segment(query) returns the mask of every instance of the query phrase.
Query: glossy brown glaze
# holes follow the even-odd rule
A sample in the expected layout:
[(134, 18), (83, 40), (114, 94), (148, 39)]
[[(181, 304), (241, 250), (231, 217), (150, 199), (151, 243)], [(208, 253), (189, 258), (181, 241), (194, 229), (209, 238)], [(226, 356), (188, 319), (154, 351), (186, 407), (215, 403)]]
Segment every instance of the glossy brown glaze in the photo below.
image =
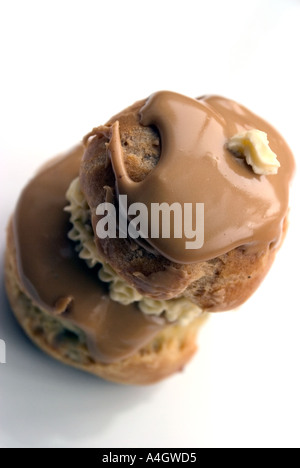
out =
[[(256, 252), (262, 251), (267, 245), (276, 246), (281, 238), (283, 221), (287, 213), (289, 184), (294, 170), (294, 159), (288, 146), (279, 133), (269, 124), (239, 104), (219, 96), (205, 96), (196, 100), (175, 93), (163, 91), (153, 94), (140, 109), (140, 122), (144, 126), (154, 125), (160, 134), (162, 150), (159, 162), (149, 175), (141, 182), (135, 182), (127, 175), (117, 121), (111, 127), (108, 147), (115, 175), (117, 192), (128, 196), (128, 204), (140, 202), (145, 204), (151, 213), (151, 204), (166, 202), (170, 205), (177, 202), (183, 207), (185, 203), (204, 203), (204, 245), (198, 249), (186, 249), (186, 242), (191, 241), (184, 235), (180, 238), (153, 238), (149, 235), (148, 243), (165, 257), (177, 263), (192, 263), (212, 259), (244, 244)], [(228, 139), (237, 133), (254, 128), (266, 132), (268, 136), (270, 147), (276, 154), (281, 165), (277, 174), (268, 176), (254, 174), (252, 168), (242, 159), (229, 152), (227, 146)], [(193, 215), (193, 222), (195, 227), (195, 209)]]
[(88, 269), (84, 262), (78, 258), (73, 242), (68, 239), (67, 234), (70, 227), (68, 220), (69, 216), (63, 209), (66, 204), (65, 194), (72, 180), (78, 176), (83, 147), (79, 146), (67, 155), (54, 161), (43, 168), (29, 183), (20, 197), (14, 218), (14, 236), (16, 245), (19, 276), (24, 288), (37, 305), (75, 324), (86, 333), (88, 346), (92, 357), (97, 361), (108, 363), (123, 359), (133, 354), (151, 340), (165, 325), (162, 319), (146, 317), (135, 305), (123, 306), (110, 299), (105, 285), (100, 283), (96, 273)]

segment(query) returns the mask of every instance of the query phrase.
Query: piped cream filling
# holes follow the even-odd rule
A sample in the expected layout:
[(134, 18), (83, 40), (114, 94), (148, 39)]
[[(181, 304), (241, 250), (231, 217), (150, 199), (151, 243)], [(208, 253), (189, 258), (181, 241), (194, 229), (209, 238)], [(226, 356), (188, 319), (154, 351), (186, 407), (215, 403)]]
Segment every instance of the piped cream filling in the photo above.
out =
[(227, 146), (229, 150), (242, 156), (245, 157), (247, 164), (251, 166), (255, 174), (262, 175), (273, 175), (278, 173), (278, 168), (280, 167), (280, 163), (277, 158), (277, 155), (270, 149), (269, 144), (268, 137), (266, 133), (256, 129), (252, 129), (235, 135), (229, 139)]
[(169, 322), (173, 322), (177, 321), (182, 325), (186, 325), (201, 314), (203, 311), (196, 305), (186, 298), (182, 297), (168, 300), (156, 300), (142, 295), (115, 272), (100, 256), (94, 241), (94, 237), (93, 230), (90, 224), (90, 213), (88, 205), (80, 188), (79, 177), (72, 181), (66, 194), (69, 205), (64, 209), (70, 213), (70, 221), (72, 224), (72, 228), (67, 235), (71, 240), (77, 243), (76, 249), (80, 258), (84, 260), (90, 268), (99, 266), (99, 270), (98, 275), (100, 280), (109, 284), (109, 294), (111, 299), (124, 305), (128, 305), (132, 303), (137, 302), (139, 308), (144, 314), (157, 316), (164, 315)]

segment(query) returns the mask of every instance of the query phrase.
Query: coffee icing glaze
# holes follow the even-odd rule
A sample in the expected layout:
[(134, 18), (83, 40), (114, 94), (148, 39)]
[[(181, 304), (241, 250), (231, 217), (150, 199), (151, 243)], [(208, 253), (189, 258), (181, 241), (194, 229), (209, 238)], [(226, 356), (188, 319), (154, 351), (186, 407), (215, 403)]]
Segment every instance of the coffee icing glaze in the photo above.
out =
[(48, 164), (34, 177), (23, 191), (18, 203), (14, 218), (14, 234), (19, 275), (24, 288), (36, 304), (52, 314), (60, 315), (62, 319), (71, 321), (85, 332), (90, 353), (95, 360), (105, 363), (109, 363), (123, 359), (135, 353), (152, 339), (165, 325), (163, 319), (143, 315), (135, 305), (125, 306), (110, 300), (106, 286), (100, 283), (96, 273), (90, 270), (78, 256), (74, 248), (74, 243), (68, 239), (67, 234), (70, 228), (68, 220), (69, 216), (64, 210), (66, 203), (65, 194), (72, 180), (78, 176), (83, 147), (79, 146), (67, 155)]
[[(140, 123), (145, 126), (154, 125), (160, 134), (162, 148), (159, 162), (149, 175), (141, 182), (135, 182), (130, 179), (126, 171), (118, 125), (118, 120), (111, 125), (108, 147), (116, 180), (117, 193), (128, 195), (128, 203), (141, 202), (147, 206), (150, 214), (151, 203), (189, 203), (204, 203), (204, 244), (202, 248), (195, 250), (185, 248), (187, 237), (165, 239), (161, 237), (157, 239), (148, 238), (148, 243), (166, 258), (178, 263), (193, 263), (214, 258), (239, 246), (246, 246), (258, 252), (267, 246), (276, 246), (280, 240), (282, 232), (282, 224), (287, 212), (289, 183), (294, 170), (294, 159), (288, 146), (279, 133), (269, 124), (239, 104), (218, 96), (205, 96), (196, 100), (173, 92), (161, 91), (150, 96), (140, 111)], [(229, 152), (226, 145), (230, 137), (245, 130), (254, 128), (266, 132), (268, 136), (270, 147), (276, 154), (281, 165), (277, 175), (263, 176), (256, 175), (243, 159)]]

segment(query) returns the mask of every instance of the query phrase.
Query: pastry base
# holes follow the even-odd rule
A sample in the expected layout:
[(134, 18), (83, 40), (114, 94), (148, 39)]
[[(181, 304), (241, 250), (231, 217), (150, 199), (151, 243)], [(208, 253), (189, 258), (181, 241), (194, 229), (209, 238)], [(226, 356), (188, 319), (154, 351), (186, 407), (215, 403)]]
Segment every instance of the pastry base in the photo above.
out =
[(103, 364), (92, 359), (86, 346), (84, 333), (62, 318), (51, 314), (34, 303), (22, 286), (18, 274), (16, 262), (16, 252), (13, 234), (12, 225), (10, 224), (8, 231), (5, 265), (5, 281), (7, 294), (13, 311), (18, 321), (28, 336), (35, 344), (49, 355), (63, 363), (93, 374), (110, 381), (131, 385), (145, 385), (157, 382), (176, 372), (181, 371), (197, 350), (196, 339), (199, 328), (205, 323), (208, 314), (204, 314), (187, 326), (172, 325), (160, 333), (146, 346), (137, 353), (123, 360), (109, 364)]

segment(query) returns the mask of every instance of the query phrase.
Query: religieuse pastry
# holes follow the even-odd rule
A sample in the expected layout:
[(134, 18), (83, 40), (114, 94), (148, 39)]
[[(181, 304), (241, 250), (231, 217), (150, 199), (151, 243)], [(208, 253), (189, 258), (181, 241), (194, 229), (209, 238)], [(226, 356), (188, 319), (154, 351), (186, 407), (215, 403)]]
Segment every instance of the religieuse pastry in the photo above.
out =
[(113, 381), (128, 384), (148, 384), (159, 380), (183, 368), (196, 350), (196, 334), (209, 312), (224, 311), (239, 306), (254, 292), (268, 271), (285, 233), (287, 222), (289, 184), (294, 170), (294, 161), (290, 149), (277, 131), (269, 124), (239, 104), (219, 96), (203, 96), (197, 100), (164, 90), (134, 104), (109, 120), (105, 126), (97, 127), (72, 151), (43, 167), (24, 189), (9, 227), (6, 257), (6, 287), (12, 308), (18, 320), (30, 338), (42, 349), (60, 361)]

